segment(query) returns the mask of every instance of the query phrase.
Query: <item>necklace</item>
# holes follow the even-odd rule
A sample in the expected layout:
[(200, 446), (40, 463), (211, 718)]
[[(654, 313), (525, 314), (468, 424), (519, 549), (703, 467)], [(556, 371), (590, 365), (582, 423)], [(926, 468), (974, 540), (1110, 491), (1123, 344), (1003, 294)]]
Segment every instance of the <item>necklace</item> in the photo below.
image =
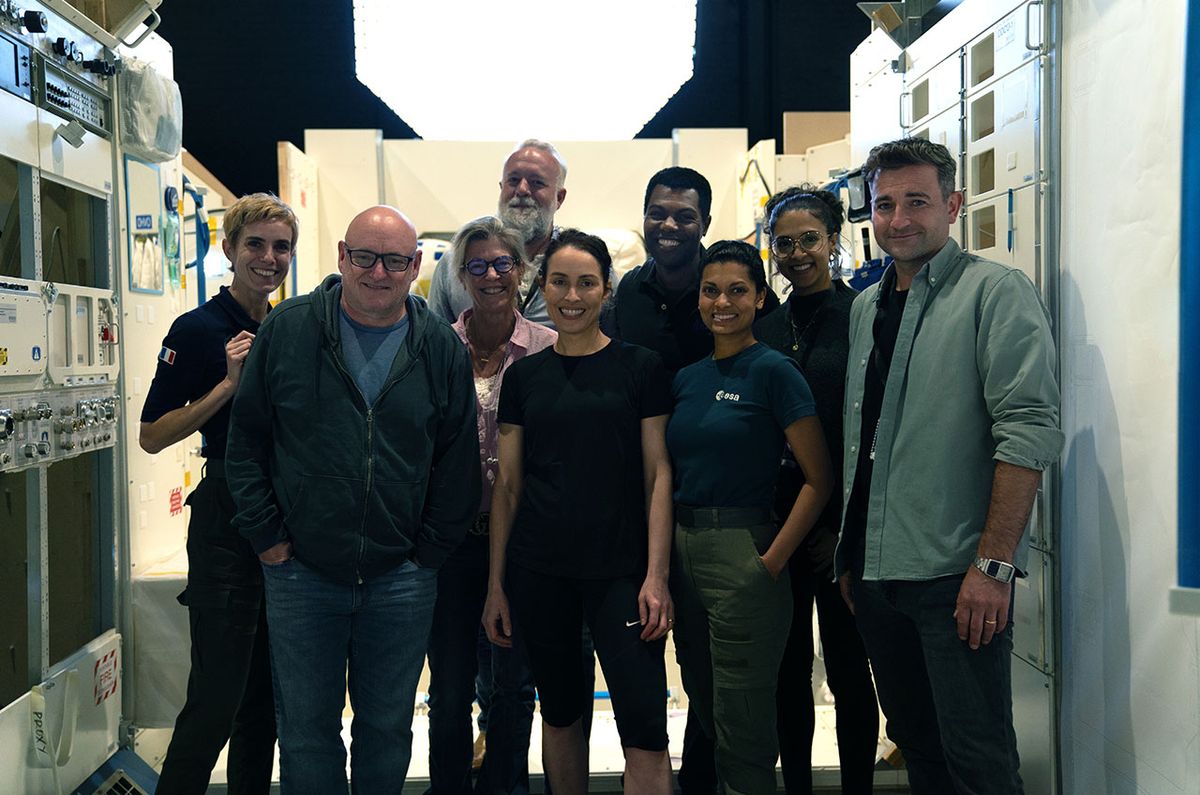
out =
[[(814, 324), (833, 295), (833, 290), (829, 289), (825, 294), (802, 329), (797, 329), (793, 308), (789, 305), (780, 309), (786, 309), (792, 335), (791, 351), (798, 352), (805, 335)], [(808, 350), (801, 359), (800, 363), (802, 367), (807, 366)]]
[(789, 322), (791, 329), (793, 342), (790, 348), (794, 351), (799, 351), (800, 343), (804, 336), (812, 326), (820, 313), (823, 303), (812, 315), (802, 329), (798, 331), (793, 314), (789, 308), (788, 313)]
[(469, 343), (473, 357), (482, 365), (487, 364), (492, 356), (501, 350), (507, 348), (507, 341), (501, 345), (491, 349), (482, 352), (475, 347), (474, 343)]
[(480, 370), (484, 369), (492, 357), (497, 353), (503, 350), (507, 354), (508, 346), (515, 329), (511, 329), (500, 344), (494, 347), (485, 349), (480, 347), (472, 340), (474, 324), (473, 317), (467, 323), (466, 335), (469, 350), (474, 361), (478, 363)]

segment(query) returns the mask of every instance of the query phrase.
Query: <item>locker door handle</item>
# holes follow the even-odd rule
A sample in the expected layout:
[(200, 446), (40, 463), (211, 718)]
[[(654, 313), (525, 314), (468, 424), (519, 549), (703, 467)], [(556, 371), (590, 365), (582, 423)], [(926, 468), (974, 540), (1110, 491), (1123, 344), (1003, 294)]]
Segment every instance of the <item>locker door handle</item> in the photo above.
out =
[[(1031, 9), (1035, 6), (1042, 8), (1044, 0), (1031, 0), (1025, 7), (1026, 24), (1025, 33), (1025, 46), (1027, 50), (1040, 52), (1042, 48), (1044, 41), (1039, 41), (1036, 45), (1032, 43), (1030, 36), (1032, 27), (1031, 22), (1032, 20)], [(1042, 32), (1042, 21), (1039, 16), (1038, 23), (1039, 39), (1044, 39)]]
[(146, 28), (138, 38), (131, 43), (121, 39), (121, 43), (129, 48), (135, 48), (139, 45), (153, 32), (157, 29), (161, 22), (161, 18), (155, 9), (151, 8), (146, 2), (140, 3), (145, 6), (148, 13), (145, 24)]
[(901, 92), (899, 96), (898, 118), (899, 126), (906, 133), (910, 125), (905, 122), (905, 113), (906, 97), (911, 97), (911, 92)]

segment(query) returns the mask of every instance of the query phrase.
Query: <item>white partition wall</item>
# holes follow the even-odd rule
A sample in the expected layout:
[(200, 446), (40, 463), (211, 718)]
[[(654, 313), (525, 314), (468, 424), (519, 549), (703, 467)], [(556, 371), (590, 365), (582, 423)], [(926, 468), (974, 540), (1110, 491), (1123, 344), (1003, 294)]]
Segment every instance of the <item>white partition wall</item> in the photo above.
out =
[(592, 229), (609, 228), (642, 231), (642, 209), (646, 183), (655, 172), (673, 164), (672, 142), (667, 139), (642, 139), (627, 141), (595, 142), (555, 142), (569, 164), (568, 198), (556, 218), (557, 224)]
[[(306, 130), (304, 152), (286, 151), (290, 179), (304, 169), (315, 168), (317, 189), (307, 211), (315, 214), (315, 232), (312, 221), (306, 222), (302, 235), (302, 250), (315, 241), (320, 274), (333, 272), (336, 246), (352, 216), (379, 201), (395, 205), (410, 215), (420, 234), (451, 233), (469, 219), (496, 211), (501, 169), (515, 142), (458, 142), (411, 140), (382, 140), (379, 130)], [(670, 139), (643, 139), (627, 141), (574, 141), (554, 142), (568, 163), (567, 197), (556, 217), (557, 224), (593, 230), (623, 230), (640, 235), (646, 181), (657, 171), (670, 165), (685, 165), (701, 171), (713, 186), (713, 225), (706, 240), (744, 235), (735, 218), (739, 163), (745, 151), (746, 130), (738, 129), (681, 129)], [(294, 205), (297, 191), (287, 188)]]
[(712, 223), (703, 241), (705, 245), (718, 240), (743, 237), (748, 231), (737, 224), (738, 168), (747, 145), (747, 130), (743, 128), (726, 129), (678, 129), (673, 132), (674, 164), (693, 168), (706, 176), (714, 190), (711, 211)]
[[(383, 142), (384, 200), (403, 209), (412, 218), (419, 232), (452, 232), (472, 217), (495, 212), (503, 163), (513, 147), (513, 142), (456, 142), (412, 140), (391, 140)], [(646, 181), (656, 171), (672, 163), (671, 141), (661, 139), (607, 142), (554, 142), (568, 164), (567, 197), (555, 220), (561, 226), (578, 226), (591, 229), (602, 228), (641, 229), (642, 202)]]
[(317, 242), (322, 263), (328, 258), (331, 265), (322, 265), (322, 272), (327, 273), (335, 269), (337, 243), (342, 237), (349, 222), (358, 212), (383, 200), (381, 153), (382, 136), (379, 130), (306, 130), (304, 152), (317, 165), (319, 190)]
[(336, 270), (335, 256), (325, 256), (320, 243), (319, 192), (319, 170), (315, 161), (298, 148), (287, 142), (279, 142), (277, 150), (280, 184), (279, 195), (296, 213), (300, 228), (300, 236), (296, 246), (294, 265), (294, 278), (288, 280), (295, 283), (295, 294), (306, 294), (319, 283), (323, 276)]
[(1168, 613), (1168, 590), (1176, 581), (1176, 489), (1196, 489), (1198, 484), (1176, 482), (1180, 157), (1182, 137), (1181, 110), (1185, 13), (1197, 5), (1178, 0), (1147, 3), (1064, 1), (1062, 91), (1061, 324), (1064, 427), (1067, 436), (1062, 485), (1062, 647), (1063, 679), (1061, 733), (1063, 791), (1069, 793), (1151, 793), (1165, 795), (1200, 793), (1200, 658), (1196, 619)]

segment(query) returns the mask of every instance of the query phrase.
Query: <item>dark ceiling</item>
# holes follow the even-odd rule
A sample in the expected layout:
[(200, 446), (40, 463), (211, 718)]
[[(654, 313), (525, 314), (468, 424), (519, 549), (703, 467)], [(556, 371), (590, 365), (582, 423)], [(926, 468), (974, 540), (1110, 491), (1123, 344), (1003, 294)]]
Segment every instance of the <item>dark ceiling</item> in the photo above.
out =
[[(277, 189), (276, 142), (284, 139), (302, 147), (305, 128), (379, 128), (386, 138), (416, 138), (409, 127), (354, 77), (352, 0), (257, 0), (197, 2), (167, 0), (161, 8), (161, 33), (175, 48), (175, 75), (184, 99), (184, 145), (236, 194)], [(751, 142), (770, 137), (782, 140), (781, 115), (785, 110), (830, 111), (849, 110), (849, 54), (870, 31), (869, 21), (850, 0), (699, 0), (695, 75), (645, 127), (638, 137), (668, 137), (676, 127), (748, 127)], [(540, 68), (555, 47), (567, 47), (579, 31), (566, 29), (560, 42), (546, 44), (547, 53), (530, 52), (526, 43), (499, 44), (494, 56), (500, 81), (508, 69), (516, 76), (523, 67)], [(397, 77), (401, 80), (405, 70), (431, 67), (405, 61), (402, 41), (397, 43)], [(614, 52), (614, 58), (637, 55)]]

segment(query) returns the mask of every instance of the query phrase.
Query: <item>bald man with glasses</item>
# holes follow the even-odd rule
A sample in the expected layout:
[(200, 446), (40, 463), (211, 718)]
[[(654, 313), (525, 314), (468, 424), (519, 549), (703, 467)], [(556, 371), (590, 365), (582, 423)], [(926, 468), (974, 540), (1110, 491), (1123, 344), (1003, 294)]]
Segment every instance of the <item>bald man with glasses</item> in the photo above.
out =
[(422, 266), (413, 224), (395, 208), (377, 205), (354, 217), (338, 247), (338, 271), (309, 294), (283, 302), (262, 326), (243, 369), (241, 386), (233, 405), (226, 470), (237, 511), (234, 522), (258, 555), (264, 578), (278, 720), (282, 790), (286, 793), (346, 793), (346, 751), (340, 734), (347, 682), (353, 711), (351, 777), (356, 792), (400, 792), (410, 762), (414, 698), (432, 621), (438, 567), (461, 541), (474, 518), (480, 490), (475, 399), (468, 354), (453, 331), (408, 293)]

